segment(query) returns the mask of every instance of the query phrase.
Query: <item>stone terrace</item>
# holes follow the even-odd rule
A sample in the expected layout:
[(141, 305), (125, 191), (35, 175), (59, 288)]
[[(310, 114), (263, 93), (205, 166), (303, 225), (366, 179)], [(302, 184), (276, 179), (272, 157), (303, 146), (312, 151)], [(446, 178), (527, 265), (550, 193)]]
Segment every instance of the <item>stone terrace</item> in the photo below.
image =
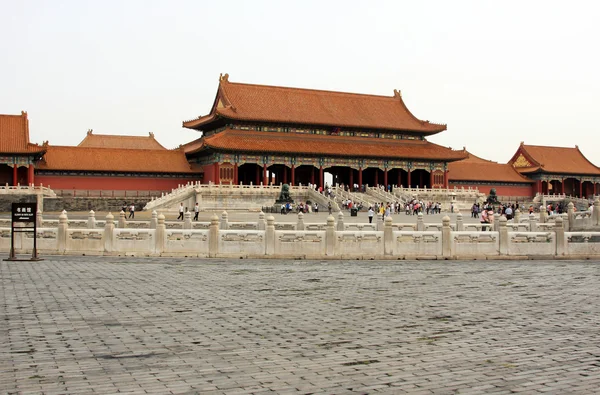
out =
[(590, 394), (600, 389), (600, 286), (600, 267), (596, 262), (518, 261), (475, 262), (277, 261), (56, 257), (37, 263), (0, 263), (0, 393), (191, 393), (214, 394), (317, 393), (327, 394), (374, 393), (449, 394), (567, 393)]

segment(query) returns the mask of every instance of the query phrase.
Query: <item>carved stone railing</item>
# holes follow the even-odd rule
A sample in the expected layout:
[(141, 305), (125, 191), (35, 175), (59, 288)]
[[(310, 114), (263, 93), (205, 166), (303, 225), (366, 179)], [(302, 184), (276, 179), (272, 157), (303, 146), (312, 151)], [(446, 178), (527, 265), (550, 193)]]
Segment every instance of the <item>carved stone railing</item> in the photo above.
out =
[(15, 186), (3, 185), (5, 186), (0, 186), (0, 195), (36, 195), (40, 194), (46, 197), (56, 197), (55, 192), (51, 189), (42, 185), (34, 186), (36, 185), (23, 186), (19, 185)]
[[(93, 214), (88, 218), (87, 227), (79, 227), (81, 221), (70, 221), (65, 211), (59, 216), (57, 227), (38, 227), (37, 232), (39, 254), (98, 254), (111, 255), (229, 257), (315, 258), (328, 257), (359, 259), (400, 259), (404, 258), (443, 259), (485, 259), (489, 257), (543, 257), (547, 259), (554, 257), (591, 257), (600, 258), (600, 232), (565, 232), (562, 216), (557, 216), (554, 221), (537, 224), (538, 230), (521, 229), (518, 223), (510, 226), (504, 217), (499, 217), (493, 225), (494, 230), (473, 230), (458, 220), (455, 224), (450, 224), (450, 218), (444, 217), (441, 224), (417, 222), (415, 231), (415, 224), (394, 224), (390, 216), (374, 224), (344, 224), (344, 213), (328, 217), (326, 223), (304, 223), (304, 214), (298, 214), (297, 222), (276, 223), (274, 218), (260, 213), (256, 222), (229, 222), (227, 212), (212, 217), (209, 223), (192, 223), (190, 213), (186, 214), (181, 227), (169, 228), (163, 214), (153, 215), (148, 228), (130, 228), (121, 215), (116, 222), (112, 213), (106, 216), (103, 227), (98, 227)], [(30, 253), (33, 245), (33, 233), (16, 234), (14, 243), (17, 253)], [(0, 228), (0, 251), (7, 252), (11, 243), (10, 228)]]

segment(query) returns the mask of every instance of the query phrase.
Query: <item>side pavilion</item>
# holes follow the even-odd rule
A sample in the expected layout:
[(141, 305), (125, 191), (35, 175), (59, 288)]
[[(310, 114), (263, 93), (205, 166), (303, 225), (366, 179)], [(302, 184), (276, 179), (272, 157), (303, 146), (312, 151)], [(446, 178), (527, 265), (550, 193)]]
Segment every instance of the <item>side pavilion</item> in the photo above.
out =
[(448, 163), (465, 158), (466, 154), (428, 142), (426, 137), (446, 130), (446, 125), (432, 123), (418, 119), (407, 109), (399, 91), (395, 90), (393, 97), (237, 83), (230, 82), (226, 74), (221, 76), (215, 100), (209, 114), (182, 123), (184, 127), (201, 131), (203, 137), (182, 146), (190, 163), (203, 171), (203, 182), (258, 184), (279, 183), (324, 185), (324, 172), (332, 173), (334, 182), (349, 185), (397, 185), (416, 187), (448, 187)]
[(589, 161), (581, 152), (577, 145), (575, 148), (526, 145), (522, 142), (509, 162), (518, 172), (533, 180), (533, 194), (539, 193), (544, 194), (563, 194), (585, 198), (592, 195), (597, 195), (598, 191), (597, 187), (600, 182), (600, 169)]
[(41, 146), (37, 144), (30, 143), (29, 138), (29, 122), (27, 112), (22, 111), (21, 115), (10, 115), (0, 114), (0, 185), (30, 185), (35, 183), (34, 172), (35, 164), (44, 154), (47, 150), (47, 143)]

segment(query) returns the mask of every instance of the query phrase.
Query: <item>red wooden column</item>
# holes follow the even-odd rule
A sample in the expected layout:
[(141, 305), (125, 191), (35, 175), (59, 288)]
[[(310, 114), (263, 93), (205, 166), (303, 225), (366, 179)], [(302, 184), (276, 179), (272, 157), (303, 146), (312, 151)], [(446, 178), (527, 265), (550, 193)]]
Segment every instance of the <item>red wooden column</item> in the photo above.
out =
[(411, 169), (408, 169), (407, 186), (409, 189), (411, 186)]
[(374, 186), (378, 186), (379, 185), (378, 172), (379, 169), (376, 169), (375, 173), (375, 177)]
[(13, 186), (17, 186), (18, 182), (18, 166), (15, 164), (13, 167)]
[(283, 183), (286, 184), (288, 183), (288, 177), (287, 175), (288, 171), (286, 166), (284, 166), (283, 169)]
[(324, 171), (323, 166), (320, 166), (320, 184), (319, 184), (324, 190)]
[(583, 186), (582, 188), (583, 183), (580, 179), (579, 184), (579, 197), (582, 198), (583, 196)]
[(256, 170), (255, 181), (255, 185), (259, 185), (260, 183), (260, 167), (257, 163)]
[(445, 170), (444, 173), (444, 188), (448, 188), (449, 186), (449, 174), (448, 170)]
[(291, 184), (292, 186), (295, 185), (295, 166), (296, 165), (292, 164), (291, 169)]
[(562, 194), (566, 193), (563, 191), (565, 191), (564, 184), (564, 179), (561, 179), (561, 194)]
[(384, 187), (387, 192), (388, 178), (388, 170), (386, 167), (384, 170)]
[(30, 185), (34, 184), (34, 168), (33, 164), (30, 164), (28, 168), (28, 185)]
[(239, 185), (239, 178), (238, 167), (238, 163), (235, 163), (234, 166), (234, 181), (233, 183), (237, 185), (238, 183)]
[(359, 191), (362, 192), (362, 183), (363, 185), (362, 176), (362, 168), (363, 167), (359, 168), (358, 179)]
[(596, 189), (597, 184), (595, 181), (593, 184), (593, 193), (594, 197), (595, 197), (597, 193), (597, 189)]
[(220, 168), (219, 163), (214, 163), (214, 180), (215, 184), (219, 184), (220, 182)]
[(400, 187), (402, 182), (401, 177), (401, 169), (398, 169), (397, 183), (397, 187)]
[(434, 172), (432, 169), (430, 172), (430, 188), (433, 188), (434, 184)]
[(265, 163), (263, 166), (263, 185), (268, 185), (267, 172), (267, 166)]

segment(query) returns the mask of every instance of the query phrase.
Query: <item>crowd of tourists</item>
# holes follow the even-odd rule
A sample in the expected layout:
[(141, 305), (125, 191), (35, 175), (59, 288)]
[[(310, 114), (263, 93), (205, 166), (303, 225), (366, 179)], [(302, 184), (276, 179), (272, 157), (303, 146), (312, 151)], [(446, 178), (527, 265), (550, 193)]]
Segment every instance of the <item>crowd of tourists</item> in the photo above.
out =
[[(319, 213), (319, 204), (316, 202), (312, 203), (309, 201), (305, 202), (300, 202), (295, 205), (292, 202), (282, 203), (280, 207), (280, 214), (287, 214), (293, 211), (297, 213)], [(330, 211), (331, 209), (331, 202), (329, 202)]]
[[(498, 214), (505, 217), (509, 220), (513, 219), (517, 210), (525, 211), (523, 207), (521, 207), (517, 201), (516, 203), (500, 204), (496, 207), (488, 203), (474, 203), (471, 209), (471, 218), (480, 218), (481, 223), (493, 223), (494, 214)], [(545, 206), (539, 206), (539, 212), (545, 211), (549, 215), (562, 214), (567, 211), (562, 201), (556, 204), (551, 203)], [(537, 211), (532, 204), (527, 209), (527, 215)]]

